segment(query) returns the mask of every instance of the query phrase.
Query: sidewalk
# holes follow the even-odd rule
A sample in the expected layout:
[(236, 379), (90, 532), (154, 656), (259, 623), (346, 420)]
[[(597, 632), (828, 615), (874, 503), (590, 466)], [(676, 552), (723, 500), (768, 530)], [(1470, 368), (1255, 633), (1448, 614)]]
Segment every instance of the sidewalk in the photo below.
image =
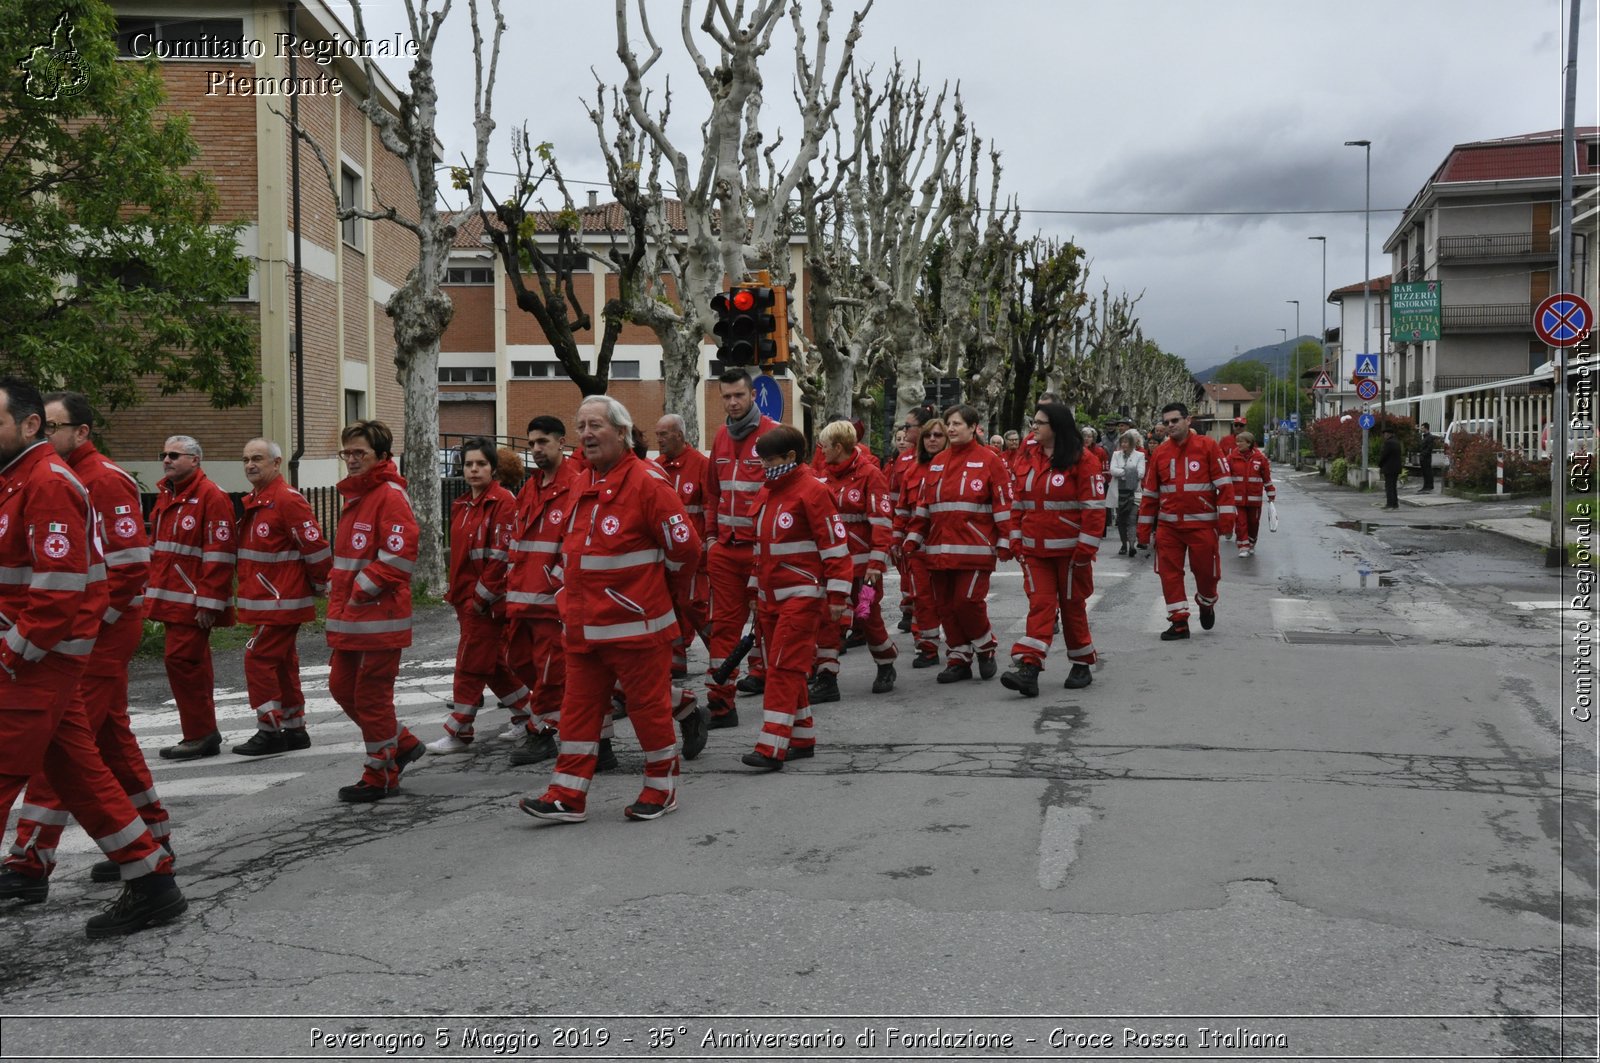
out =
[[(1524, 516), (1475, 520), (1466, 522), (1468, 527), (1487, 531), (1517, 540), (1534, 546), (1545, 547), (1550, 544), (1550, 522), (1546, 519), (1538, 519)], [(1569, 526), (1563, 529), (1564, 541), (1569, 544), (1577, 541), (1574, 530)]]
[[(1403, 486), (1399, 494), (1401, 507), (1429, 510), (1445, 507), (1469, 507), (1466, 513), (1451, 511), (1450, 518), (1465, 527), (1488, 532), (1532, 546), (1547, 547), (1550, 539), (1550, 527), (1548, 519), (1533, 518), (1527, 514), (1534, 504), (1527, 498), (1499, 500), (1463, 499), (1437, 491), (1419, 495), (1416, 490)], [(1333, 497), (1347, 494), (1350, 500), (1361, 500), (1363, 493), (1330, 485), (1314, 471), (1289, 472), (1285, 477), (1317, 484)], [(1574, 543), (1577, 537), (1569, 525), (1564, 531), (1566, 543)], [(1377, 497), (1372, 506), (1381, 506), (1382, 495), (1381, 491), (1365, 493), (1366, 497)]]

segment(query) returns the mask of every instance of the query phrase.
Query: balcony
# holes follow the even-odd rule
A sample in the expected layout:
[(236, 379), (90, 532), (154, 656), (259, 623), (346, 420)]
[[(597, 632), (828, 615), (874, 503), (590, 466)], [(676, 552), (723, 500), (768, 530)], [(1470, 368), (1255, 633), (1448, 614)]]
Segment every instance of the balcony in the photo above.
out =
[(1522, 232), (1449, 236), (1440, 236), (1437, 242), (1437, 256), (1440, 262), (1466, 263), (1474, 262), (1519, 261), (1542, 258), (1554, 260), (1557, 256), (1556, 242), (1549, 233)]
[(1441, 308), (1441, 332), (1512, 332), (1533, 333), (1532, 318), (1535, 307), (1528, 303), (1511, 303), (1507, 304), (1486, 304), (1446, 305)]

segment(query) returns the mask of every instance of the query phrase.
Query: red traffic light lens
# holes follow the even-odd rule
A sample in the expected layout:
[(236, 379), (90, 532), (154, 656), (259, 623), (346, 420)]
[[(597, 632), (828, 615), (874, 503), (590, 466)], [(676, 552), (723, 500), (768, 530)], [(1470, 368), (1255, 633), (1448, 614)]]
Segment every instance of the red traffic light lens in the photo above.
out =
[(746, 312), (754, 308), (755, 298), (752, 292), (746, 288), (735, 291), (732, 297), (732, 303), (735, 309), (742, 312)]

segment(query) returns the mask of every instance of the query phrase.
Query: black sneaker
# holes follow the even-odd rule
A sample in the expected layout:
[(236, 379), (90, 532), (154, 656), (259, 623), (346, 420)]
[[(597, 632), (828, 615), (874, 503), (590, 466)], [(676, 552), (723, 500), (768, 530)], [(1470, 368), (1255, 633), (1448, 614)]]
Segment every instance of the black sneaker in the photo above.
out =
[(1000, 680), (1002, 686), (1020, 693), (1027, 697), (1037, 697), (1039, 692), (1038, 679), (1041, 669), (1039, 665), (1024, 662), (1002, 674)]
[(572, 810), (560, 801), (546, 800), (542, 798), (523, 798), (519, 803), (519, 808), (527, 814), (539, 819), (558, 822), (584, 822), (587, 818), (586, 810)]
[(747, 675), (736, 683), (736, 688), (739, 693), (749, 695), (759, 695), (765, 692), (765, 676)]
[(875, 694), (881, 694), (893, 691), (897, 678), (897, 673), (893, 663), (878, 664), (877, 674), (872, 685), (871, 692)]
[(773, 772), (782, 770), (784, 764), (783, 760), (754, 752), (743, 754), (740, 761), (745, 765), (766, 772)]
[(1064, 684), (1065, 689), (1078, 689), (1086, 687), (1092, 683), (1093, 678), (1090, 666), (1078, 663), (1073, 665)]
[(289, 748), (287, 739), (284, 733), (264, 730), (258, 730), (250, 739), (243, 743), (232, 747), (232, 754), (249, 757), (273, 755), (287, 752)]
[(215, 732), (202, 738), (181, 741), (175, 745), (161, 749), (159, 754), (162, 759), (177, 760), (187, 760), (215, 756), (221, 751), (222, 737), (219, 732)]
[(812, 681), (808, 689), (809, 702), (814, 705), (835, 702), (839, 701), (840, 697), (836, 676), (829, 672), (821, 672)]
[(731, 728), (739, 726), (739, 721), (736, 709), (730, 708), (720, 713), (714, 710), (710, 710), (710, 717), (707, 723), (708, 730)]
[(407, 766), (423, 758), (427, 752), (426, 744), (419, 740), (409, 749), (397, 750), (395, 761), (397, 770), (403, 771)]
[(149, 874), (125, 882), (122, 893), (101, 913), (90, 918), (86, 927), (87, 937), (94, 939), (131, 934), (150, 926), (164, 923), (182, 914), (188, 906), (172, 875)]
[(917, 654), (912, 663), (913, 669), (920, 669), (937, 666), (940, 662), (940, 658), (936, 650)]
[(49, 886), (48, 878), (29, 876), (17, 871), (8, 869), (0, 872), (0, 901), (14, 900), (24, 904), (36, 904), (44, 902), (48, 898)]
[[(98, 862), (92, 866), (90, 874), (91, 881), (99, 883), (110, 883), (122, 881), (121, 870), (121, 865), (109, 858)], [(169, 839), (163, 838), (158, 840), (162, 848), (166, 850), (167, 855), (175, 860), (175, 854)]]
[(689, 714), (680, 720), (682, 732), (682, 743), (681, 756), (687, 760), (694, 760), (707, 745), (711, 718), (709, 710), (704, 706), (696, 704)]
[(936, 682), (943, 684), (948, 684), (973, 679), (971, 665), (964, 663), (952, 663), (936, 676)]
[(312, 744), (308, 732), (302, 728), (296, 728), (283, 731), (288, 751), (296, 751), (308, 749)]
[(1214, 608), (1203, 605), (1199, 607), (1199, 618), (1202, 629), (1206, 630), (1210, 630), (1214, 627), (1216, 618)]
[(1190, 631), (1186, 622), (1182, 623), (1174, 622), (1160, 636), (1160, 640), (1165, 641), (1184, 640), (1190, 638)]
[(626, 807), (624, 811), (625, 817), (632, 820), (647, 821), (657, 819), (677, 809), (677, 802), (675, 793), (669, 795), (665, 803), (638, 801)]
[(530, 765), (555, 758), (558, 753), (556, 733), (548, 730), (537, 734), (526, 732), (515, 740), (510, 750), (509, 761), (514, 766)]
[(986, 654), (979, 654), (978, 659), (979, 676), (986, 681), (994, 678), (998, 669), (994, 651)]
[(363, 781), (353, 785), (341, 787), (337, 792), (338, 800), (349, 803), (370, 803), (378, 801), (397, 792), (397, 791), (373, 785)]
[(913, 616), (908, 613), (902, 615), (898, 624), (898, 631), (905, 633), (910, 633), (913, 629)]
[(614, 751), (611, 739), (601, 739), (597, 750), (595, 770), (596, 774), (615, 770), (619, 765), (619, 761)]
[(814, 758), (816, 746), (814, 745), (803, 747), (790, 746), (786, 753), (786, 761), (790, 761)]

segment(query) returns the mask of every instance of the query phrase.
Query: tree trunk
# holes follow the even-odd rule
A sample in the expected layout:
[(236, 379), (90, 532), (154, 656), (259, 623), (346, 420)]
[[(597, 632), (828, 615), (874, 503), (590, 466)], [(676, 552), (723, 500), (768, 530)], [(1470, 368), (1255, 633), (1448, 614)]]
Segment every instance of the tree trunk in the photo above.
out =
[(419, 523), (419, 554), (413, 580), (431, 594), (442, 595), (446, 585), (446, 553), (444, 547), (441, 490), (437, 459), (439, 438), (438, 387), (439, 338), (453, 315), (453, 306), (446, 295), (418, 279), (428, 271), (429, 250), (439, 256), (441, 250), (425, 248), (421, 264), (385, 307), (392, 319), (396, 342), (396, 376), (403, 389), (405, 475), (408, 482), (407, 492)]

